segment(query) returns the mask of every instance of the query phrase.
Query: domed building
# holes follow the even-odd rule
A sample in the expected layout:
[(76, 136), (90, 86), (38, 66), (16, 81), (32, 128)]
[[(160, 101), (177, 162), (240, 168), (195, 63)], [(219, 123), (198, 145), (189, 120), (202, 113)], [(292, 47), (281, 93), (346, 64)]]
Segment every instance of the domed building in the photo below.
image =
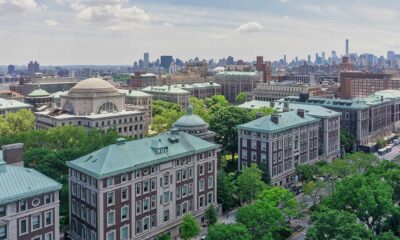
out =
[(79, 82), (68, 92), (59, 95), (60, 101), (59, 107), (49, 110), (35, 113), (36, 117), (36, 128), (45, 128), (68, 125), (83, 126), (89, 128), (98, 128), (104, 130), (115, 128), (120, 135), (129, 136), (137, 138), (141, 138), (148, 132), (148, 124), (145, 123), (147, 115), (141, 111), (125, 109), (125, 95), (121, 93), (113, 86), (108, 82), (102, 79), (96, 78), (90, 78)]
[(189, 106), (186, 114), (178, 119), (173, 125), (173, 128), (177, 129), (184, 132), (198, 137), (211, 142), (214, 142), (215, 133), (211, 131), (208, 129), (209, 125), (200, 117), (194, 114), (193, 113), (193, 108), (190, 104)]
[(40, 109), (44, 107), (50, 106), (51, 102), (50, 94), (46, 91), (40, 88), (33, 91), (26, 96), (25, 101), (30, 104), (33, 105), (34, 109), (36, 110)]

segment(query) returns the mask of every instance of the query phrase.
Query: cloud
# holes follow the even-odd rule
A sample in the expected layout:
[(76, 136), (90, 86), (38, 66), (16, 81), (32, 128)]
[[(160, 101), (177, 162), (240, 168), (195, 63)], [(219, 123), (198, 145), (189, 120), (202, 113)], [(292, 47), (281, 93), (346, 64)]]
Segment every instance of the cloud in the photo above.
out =
[(163, 26), (171, 28), (175, 27), (173, 24), (166, 22), (162, 24), (164, 25)]
[(299, 9), (304, 11), (310, 14), (322, 16), (329, 16), (340, 17), (345, 16), (345, 14), (344, 10), (336, 6), (331, 5), (329, 6), (322, 6), (311, 4), (300, 5)]
[(49, 19), (45, 19), (47, 20), (44, 20), (44, 24), (46, 24), (46, 25), (51, 27), (55, 27), (60, 25), (60, 23), (54, 20)]
[(40, 10), (41, 8), (36, 1), (37, 0), (0, 0), (0, 14), (20, 13), (22, 13), (31, 12), (36, 10)]
[(104, 0), (100, 1), (96, 1), (91, 5), (87, 5), (79, 1), (75, 1), (70, 4), (71, 8), (76, 12), (76, 19), (80, 22), (97, 25), (102, 28), (114, 31), (118, 30), (122, 30), (131, 27), (150, 22), (150, 16), (142, 9), (138, 7), (127, 4), (127, 1), (121, 0)]
[(261, 24), (255, 21), (250, 21), (252, 22), (248, 22), (239, 26), (236, 30), (237, 31), (241, 33), (251, 33), (258, 32), (262, 31), (263, 27)]

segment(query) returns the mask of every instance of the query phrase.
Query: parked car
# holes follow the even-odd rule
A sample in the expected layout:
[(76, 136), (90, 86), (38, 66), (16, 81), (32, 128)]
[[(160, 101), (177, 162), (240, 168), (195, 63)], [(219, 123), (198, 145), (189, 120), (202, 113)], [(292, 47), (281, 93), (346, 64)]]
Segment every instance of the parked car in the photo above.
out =
[(204, 240), (206, 239), (206, 238), (205, 234), (204, 236), (203, 236), (199, 239)]

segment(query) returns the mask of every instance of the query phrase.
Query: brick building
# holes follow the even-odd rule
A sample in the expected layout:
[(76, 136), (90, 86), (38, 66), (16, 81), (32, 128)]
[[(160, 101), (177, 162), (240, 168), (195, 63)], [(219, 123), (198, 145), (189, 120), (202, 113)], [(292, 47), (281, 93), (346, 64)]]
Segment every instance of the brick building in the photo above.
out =
[(238, 126), (239, 142), (239, 155), (238, 168), (241, 169), (254, 163), (258, 165), (264, 165), (266, 170), (270, 176), (271, 184), (277, 186), (291, 187), (295, 182), (295, 169), (297, 165), (308, 164), (313, 164), (319, 160), (318, 153), (318, 146), (319, 136), (318, 132), (319, 126), (319, 119), (306, 115), (304, 109), (297, 109), (297, 111), (291, 111), (275, 114), (257, 119), (248, 123), (244, 124)]
[(67, 163), (69, 167), (70, 205), (70, 228), (72, 239), (79, 240), (88, 238), (102, 240), (119, 239), (123, 240), (132, 239), (147, 239), (152, 240), (162, 233), (166, 233), (173, 237), (177, 236), (179, 232), (178, 227), (185, 213), (190, 213), (200, 222), (204, 221), (204, 213), (208, 206), (216, 204), (217, 156), (220, 150), (218, 145), (209, 142), (183, 132), (172, 131), (154, 137), (127, 142), (123, 139), (118, 139), (117, 143), (109, 146)]
[(0, 239), (9, 240), (56, 240), (60, 239), (59, 226), (59, 191), (62, 187), (62, 185), (33, 169), (23, 167), (23, 144), (12, 144), (3, 146), (0, 152)]

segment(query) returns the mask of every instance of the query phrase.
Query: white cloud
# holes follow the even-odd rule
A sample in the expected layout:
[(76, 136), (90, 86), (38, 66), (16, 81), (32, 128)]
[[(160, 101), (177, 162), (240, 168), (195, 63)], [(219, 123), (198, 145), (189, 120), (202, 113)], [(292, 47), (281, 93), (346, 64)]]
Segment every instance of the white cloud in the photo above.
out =
[(0, 0), (0, 14), (19, 13), (24, 13), (33, 11), (38, 10), (42, 9), (41, 8), (36, 1), (37, 0)]
[(261, 24), (255, 21), (251, 21), (241, 25), (237, 28), (236, 27), (236, 31), (240, 32), (241, 33), (249, 33), (258, 32), (262, 31), (263, 27)]
[(94, 5), (88, 5), (84, 4), (80, 1), (75, 1), (71, 3), (71, 8), (76, 11), (76, 19), (81, 22), (91, 24), (98, 25), (100, 28), (113, 31), (122, 30), (134, 26), (138, 26), (142, 24), (150, 22), (150, 16), (142, 9), (138, 7), (127, 5), (125, 0), (105, 0), (101, 1), (96, 1)]
[(174, 25), (168, 22), (164, 22), (166, 23), (163, 23), (163, 26), (171, 28), (176, 27)]
[(300, 5), (299, 9), (303, 10), (308, 13), (311, 14), (322, 16), (327, 16), (342, 17), (346, 15), (343, 9), (333, 5), (323, 6), (311, 4)]
[(46, 24), (46, 25), (51, 27), (55, 27), (60, 25), (60, 23), (54, 20), (49, 19), (45, 19), (47, 20), (44, 20), (44, 24)]

